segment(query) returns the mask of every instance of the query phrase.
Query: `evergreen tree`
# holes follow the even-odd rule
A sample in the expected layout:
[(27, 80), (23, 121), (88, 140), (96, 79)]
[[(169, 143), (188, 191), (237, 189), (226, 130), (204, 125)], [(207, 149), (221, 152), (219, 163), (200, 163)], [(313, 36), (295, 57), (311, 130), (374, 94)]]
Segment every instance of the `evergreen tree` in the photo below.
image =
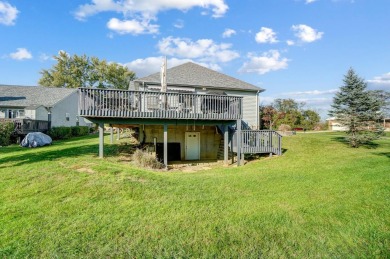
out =
[(383, 101), (378, 96), (375, 92), (367, 90), (367, 85), (365, 81), (357, 75), (353, 69), (351, 68), (344, 77), (343, 81), (344, 85), (340, 87), (340, 91), (334, 96), (332, 107), (329, 113), (330, 116), (334, 116), (337, 121), (348, 129), (347, 132), (348, 135), (347, 140), (352, 147), (358, 147), (375, 139), (379, 138), (383, 131), (380, 123), (378, 123), (382, 115), (380, 111), (383, 105)]
[(39, 85), (50, 87), (63, 87), (67, 88), (90, 87), (107, 88), (128, 89), (130, 80), (135, 79), (135, 73), (131, 71), (126, 67), (115, 63), (109, 63), (104, 60), (100, 60), (94, 56), (90, 58), (85, 55), (79, 56), (76, 55), (70, 56), (67, 52), (61, 51), (58, 56), (54, 56), (54, 59), (58, 62), (50, 69), (44, 69), (40, 72), (42, 76), (39, 81)]

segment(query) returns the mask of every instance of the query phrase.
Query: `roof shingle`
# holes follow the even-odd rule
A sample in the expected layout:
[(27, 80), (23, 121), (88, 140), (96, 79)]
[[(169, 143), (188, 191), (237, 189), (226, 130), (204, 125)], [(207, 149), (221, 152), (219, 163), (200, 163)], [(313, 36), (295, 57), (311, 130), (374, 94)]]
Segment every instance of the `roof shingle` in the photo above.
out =
[(25, 107), (35, 105), (42, 105), (46, 107), (53, 107), (57, 103), (77, 90), (78, 89), (60, 88), (52, 88), (37, 86), (24, 86), (4, 85), (0, 85), (0, 107)]
[[(167, 84), (170, 85), (195, 86), (216, 88), (236, 90), (255, 91), (264, 91), (264, 89), (258, 87), (227, 75), (218, 72), (199, 65), (191, 62), (183, 64), (169, 69), (167, 69)], [(158, 72), (151, 75), (141, 78), (134, 80), (137, 82), (143, 82), (151, 84), (160, 84), (160, 73)]]

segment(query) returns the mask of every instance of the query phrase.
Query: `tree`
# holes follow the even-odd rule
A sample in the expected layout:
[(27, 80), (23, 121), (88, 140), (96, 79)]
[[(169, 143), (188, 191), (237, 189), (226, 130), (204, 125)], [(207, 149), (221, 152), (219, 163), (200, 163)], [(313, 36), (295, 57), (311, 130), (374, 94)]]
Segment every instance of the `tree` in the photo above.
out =
[(344, 85), (340, 87), (340, 91), (334, 96), (332, 107), (329, 113), (330, 116), (334, 116), (337, 121), (348, 129), (347, 132), (348, 135), (347, 140), (352, 147), (358, 147), (362, 144), (368, 143), (373, 140), (380, 137), (383, 131), (381, 124), (377, 122), (380, 121), (382, 115), (381, 110), (384, 104), (383, 100), (379, 98), (377, 92), (367, 90), (367, 85), (365, 81), (357, 75), (353, 69), (351, 68), (344, 77), (343, 81)]
[(260, 117), (262, 121), (262, 126), (263, 124), (265, 128), (272, 130), (273, 128), (274, 123), (284, 115), (280, 113), (271, 105), (267, 105), (269, 106), (264, 106), (260, 107), (260, 111), (261, 115)]
[(314, 129), (316, 125), (320, 122), (320, 117), (318, 113), (316, 111), (308, 109), (309, 110), (304, 110), (302, 113), (302, 117), (301, 126), (305, 129)]
[(58, 62), (50, 69), (44, 69), (39, 73), (43, 76), (39, 80), (39, 85), (50, 87), (63, 87), (68, 88), (89, 87), (108, 88), (127, 89), (130, 81), (135, 79), (135, 73), (131, 71), (126, 67), (116, 63), (109, 63), (104, 60), (100, 60), (94, 56), (90, 58), (85, 55), (80, 56), (76, 55), (71, 56), (67, 53), (63, 51), (60, 51), (58, 56), (54, 56), (54, 59)]
[(262, 124), (265, 128), (272, 129), (278, 129), (282, 125), (287, 125), (292, 128), (302, 127), (306, 129), (310, 130), (314, 129), (315, 125), (320, 121), (320, 117), (316, 111), (312, 110), (303, 110), (304, 103), (299, 103), (292, 99), (275, 99), (273, 104), (266, 106), (261, 106), (260, 108)]

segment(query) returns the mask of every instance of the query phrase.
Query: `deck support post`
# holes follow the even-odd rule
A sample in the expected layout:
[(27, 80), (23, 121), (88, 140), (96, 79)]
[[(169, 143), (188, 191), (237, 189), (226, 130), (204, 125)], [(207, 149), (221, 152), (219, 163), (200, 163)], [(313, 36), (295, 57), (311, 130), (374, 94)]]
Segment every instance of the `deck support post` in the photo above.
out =
[(163, 146), (164, 152), (163, 152), (164, 154), (164, 163), (166, 171), (168, 168), (168, 126), (165, 122), (164, 127), (164, 134), (163, 138), (164, 142), (164, 148)]
[(120, 128), (117, 128), (117, 139), (119, 142), (120, 138)]
[(228, 139), (229, 135), (228, 126), (226, 125), (224, 125), (224, 165), (228, 165)]
[(237, 137), (236, 135), (237, 145), (237, 151), (236, 149), (237, 155), (237, 166), (240, 166), (241, 164), (241, 119), (238, 119), (236, 123), (236, 131)]
[(110, 129), (110, 144), (113, 144), (114, 142), (113, 128), (111, 124)]
[(104, 146), (104, 123), (100, 122), (99, 125), (99, 158), (103, 158), (104, 154), (103, 156)]

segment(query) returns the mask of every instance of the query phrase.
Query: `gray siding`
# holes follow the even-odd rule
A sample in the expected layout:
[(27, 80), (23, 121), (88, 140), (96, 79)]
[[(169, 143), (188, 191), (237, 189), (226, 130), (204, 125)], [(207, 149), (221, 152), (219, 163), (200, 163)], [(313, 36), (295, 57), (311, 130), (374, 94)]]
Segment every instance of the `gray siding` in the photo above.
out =
[(35, 118), (31, 118), (33, 119), (38, 120), (48, 120), (48, 113), (46, 109), (42, 106), (38, 107), (37, 108), (35, 111)]
[(232, 95), (239, 96), (243, 97), (243, 103), (242, 101), (243, 109), (243, 121), (248, 124), (251, 128), (252, 129), (258, 129), (259, 123), (258, 101), (258, 95), (256, 92), (238, 91), (225, 91), (228, 95)]
[[(63, 99), (54, 106), (51, 111), (52, 115), (52, 127), (63, 126), (75, 126), (78, 118), (80, 127), (81, 126), (85, 126), (87, 125), (83, 118), (79, 117), (78, 114), (78, 94), (79, 93), (75, 92)], [(67, 120), (66, 116), (67, 112), (69, 115), (69, 120)]]

